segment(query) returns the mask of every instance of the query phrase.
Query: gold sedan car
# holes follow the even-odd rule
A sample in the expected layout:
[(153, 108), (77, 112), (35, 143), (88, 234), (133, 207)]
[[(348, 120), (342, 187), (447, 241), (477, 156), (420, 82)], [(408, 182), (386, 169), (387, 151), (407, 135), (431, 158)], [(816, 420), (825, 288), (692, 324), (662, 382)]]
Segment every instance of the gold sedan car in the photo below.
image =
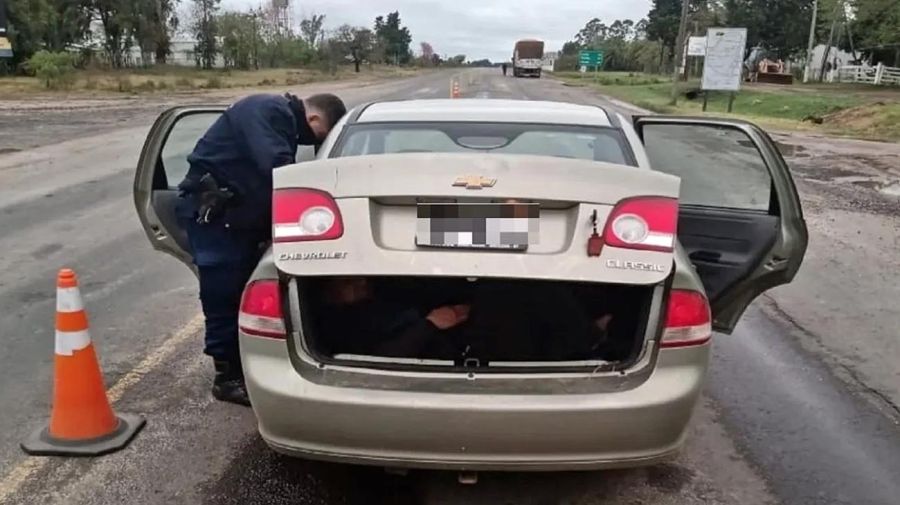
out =
[[(397, 467), (473, 470), (569, 470), (646, 465), (668, 458), (680, 448), (706, 376), (713, 330), (729, 334), (749, 303), (763, 291), (792, 280), (806, 251), (807, 233), (798, 196), (786, 164), (771, 139), (755, 125), (731, 120), (657, 116), (628, 119), (602, 108), (561, 103), (471, 99), (382, 102), (355, 107), (337, 126), (313, 159), (274, 170), (273, 242), (245, 289), (240, 316), (241, 348), (248, 389), (262, 437), (275, 451), (306, 458)], [(153, 246), (190, 264), (183, 235), (174, 218), (175, 187), (187, 169), (186, 155), (222, 108), (189, 106), (164, 112), (148, 136), (135, 179), (136, 208)]]

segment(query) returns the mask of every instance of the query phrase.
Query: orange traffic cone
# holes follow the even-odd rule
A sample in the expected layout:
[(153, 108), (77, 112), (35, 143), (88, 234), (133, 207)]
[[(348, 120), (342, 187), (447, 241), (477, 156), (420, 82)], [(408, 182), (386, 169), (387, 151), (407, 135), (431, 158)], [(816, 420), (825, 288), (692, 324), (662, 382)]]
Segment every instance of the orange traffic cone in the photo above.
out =
[(458, 81), (454, 80), (451, 87), (451, 98), (459, 98), (460, 96), (460, 90)]
[(125, 447), (143, 426), (145, 421), (141, 416), (114, 413), (108, 401), (96, 353), (90, 337), (87, 317), (74, 271), (62, 268), (57, 277), (57, 298), (53, 396), (50, 420), (48, 424), (35, 432), (21, 445), (26, 453), (34, 455), (62, 455), (95, 456), (113, 452)]

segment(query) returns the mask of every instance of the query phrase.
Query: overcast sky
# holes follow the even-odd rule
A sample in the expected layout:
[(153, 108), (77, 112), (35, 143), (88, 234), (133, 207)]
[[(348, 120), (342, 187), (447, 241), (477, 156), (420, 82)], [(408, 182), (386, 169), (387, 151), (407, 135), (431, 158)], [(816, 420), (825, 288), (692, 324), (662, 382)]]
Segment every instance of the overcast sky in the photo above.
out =
[[(345, 23), (371, 27), (376, 16), (399, 10), (402, 24), (409, 28), (413, 37), (413, 50), (419, 52), (419, 42), (430, 42), (438, 54), (450, 56), (463, 53), (471, 60), (486, 58), (496, 61), (510, 58), (514, 41), (521, 38), (540, 38), (546, 42), (546, 51), (557, 50), (593, 17), (598, 17), (608, 24), (616, 19), (631, 19), (636, 21), (647, 15), (652, 0), (393, 0), (291, 0), (296, 24), (302, 16), (315, 12), (326, 15), (326, 28), (334, 28)], [(223, 8), (256, 7), (267, 0), (222, 0)]]

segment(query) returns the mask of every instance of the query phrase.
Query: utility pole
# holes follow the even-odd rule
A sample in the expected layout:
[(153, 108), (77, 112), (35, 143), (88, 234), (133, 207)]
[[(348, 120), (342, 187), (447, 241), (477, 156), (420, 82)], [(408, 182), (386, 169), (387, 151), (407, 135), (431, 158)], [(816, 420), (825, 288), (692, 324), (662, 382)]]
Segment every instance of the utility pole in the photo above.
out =
[(851, 25), (846, 13), (846, 8), (843, 11), (843, 21), (847, 31), (848, 39), (850, 47), (853, 60), (857, 60), (857, 57), (852, 34), (851, 29)]
[(812, 17), (809, 35), (808, 45), (806, 66), (804, 70), (803, 83), (808, 82), (811, 75), (811, 68), (813, 57), (813, 47), (815, 39), (815, 33), (818, 5), (818, 0), (814, 0), (813, 7)]
[(833, 42), (837, 19), (837, 15), (838, 9), (843, 9), (843, 1), (836, 3), (832, 16), (832, 21), (827, 45), (823, 55), (819, 76), (819, 81), (824, 81), (827, 61)]
[(679, 88), (678, 82), (680, 77), (679, 66), (681, 64), (684, 52), (684, 41), (688, 16), (689, 0), (682, 0), (682, 9), (676, 45), (675, 53), (673, 56), (673, 67), (671, 95), (669, 105), (673, 106), (677, 104), (677, 100)]

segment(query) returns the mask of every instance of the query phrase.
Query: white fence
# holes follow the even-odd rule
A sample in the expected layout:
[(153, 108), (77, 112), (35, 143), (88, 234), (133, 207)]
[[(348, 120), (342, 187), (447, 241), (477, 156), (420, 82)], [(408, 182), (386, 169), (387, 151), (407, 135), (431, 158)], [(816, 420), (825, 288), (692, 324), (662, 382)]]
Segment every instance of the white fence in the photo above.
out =
[(866, 83), (876, 85), (900, 85), (900, 68), (896, 67), (889, 67), (880, 63), (876, 66), (842, 66), (832, 70), (828, 75), (828, 82), (843, 82)]

